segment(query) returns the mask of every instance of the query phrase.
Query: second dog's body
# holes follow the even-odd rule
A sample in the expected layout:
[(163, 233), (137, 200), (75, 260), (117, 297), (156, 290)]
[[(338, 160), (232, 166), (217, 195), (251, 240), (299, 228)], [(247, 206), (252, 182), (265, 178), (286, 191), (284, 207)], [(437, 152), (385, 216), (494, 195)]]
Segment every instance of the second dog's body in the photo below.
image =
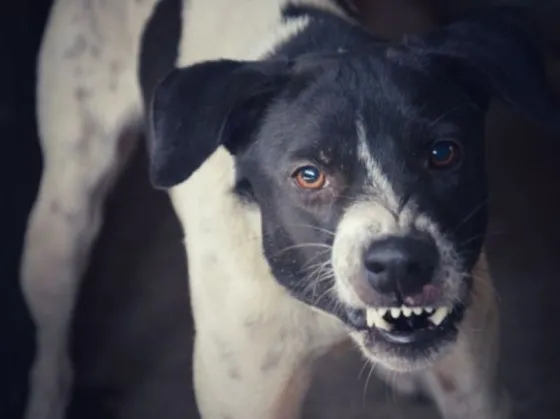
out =
[[(352, 23), (348, 11), (332, 0), (289, 2), (285, 0), (192, 0), (184, 3), (178, 0), (117, 0), (58, 0), (53, 9), (42, 48), (39, 69), (39, 121), (45, 168), (38, 199), (28, 227), (22, 273), (23, 288), (38, 327), (38, 354), (31, 376), (32, 394), (26, 419), (61, 419), (67, 399), (70, 369), (66, 344), (69, 320), (88, 253), (100, 227), (103, 199), (128, 154), (129, 144), (118, 139), (130, 128), (140, 129), (145, 114), (157, 120), (149, 105), (156, 85), (175, 66), (184, 67), (210, 60), (260, 60), (285, 41), (299, 37), (313, 44), (305, 30), (321, 19)], [(323, 307), (315, 306), (278, 279), (283, 271), (274, 264), (274, 257), (263, 251), (262, 213), (232, 192), (239, 186), (235, 158), (223, 147), (216, 148), (186, 181), (174, 178), (170, 196), (186, 234), (192, 307), (196, 328), (194, 363), (197, 403), (203, 419), (296, 419), (311, 376), (313, 360), (351, 335), (367, 353), (367, 342), (362, 340), (362, 329), (354, 329)], [(495, 377), (496, 332), (497, 318), (494, 298), (484, 269), (473, 277), (470, 302), (459, 325), (456, 341), (445, 353), (424, 362), (424, 368), (405, 367), (392, 379), (402, 390), (427, 392), (435, 399), (445, 419), (499, 419), (507, 417), (507, 405)], [(385, 184), (385, 196), (393, 196), (365, 148), (367, 125), (358, 117), (359, 157), (379, 189)], [(357, 205), (339, 226), (338, 237), (351, 231), (350, 224), (365, 217)], [(403, 363), (372, 352), (371, 358), (381, 373)], [(356, 298), (342, 282), (336, 282), (343, 303), (357, 305)], [(154, 124), (152, 151), (154, 167), (164, 154), (159, 155), (158, 124)], [(424, 216), (424, 229), (432, 231), (438, 246), (445, 241)], [(288, 3), (308, 5), (297, 13), (288, 13), (282, 8)], [(341, 36), (341, 45), (330, 52), (343, 52), (349, 47)], [(211, 105), (192, 124), (212, 113)], [(347, 247), (335, 240), (334, 248), (344, 252)], [(337, 273), (350, 269), (335, 261)], [(172, 134), (182, 126), (166, 123)], [(379, 214), (381, 209), (371, 206), (367, 214)], [(213, 82), (217, 87), (223, 78)]]

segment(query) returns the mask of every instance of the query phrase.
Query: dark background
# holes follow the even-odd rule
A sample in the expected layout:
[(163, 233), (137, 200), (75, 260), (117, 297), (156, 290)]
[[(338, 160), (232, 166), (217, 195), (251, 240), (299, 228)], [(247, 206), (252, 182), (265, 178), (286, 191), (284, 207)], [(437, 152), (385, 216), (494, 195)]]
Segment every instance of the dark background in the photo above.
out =
[[(180, 230), (165, 194), (153, 191), (147, 183), (144, 152), (141, 147), (107, 203), (107, 221), (94, 251), (77, 310), (72, 349), (77, 367), (76, 387), (70, 414), (75, 419), (108, 419), (195, 418), (190, 373), (192, 334)], [(490, 265), (503, 304), (502, 372), (515, 401), (516, 419), (559, 419), (560, 412), (560, 336), (559, 317), (560, 269), (560, 136), (545, 134), (500, 104), (494, 105), (488, 122), (488, 139), (492, 215), (489, 238)], [(0, 419), (19, 419), (25, 401), (27, 375), (34, 349), (32, 324), (24, 307), (17, 279), (23, 228), (37, 189), (41, 163), (34, 118), (34, 90), (35, 56), (50, 0), (4, 0), (0, 6), (0, 122), (2, 151), (0, 213)], [(375, 419), (436, 417), (424, 404), (398, 398), (377, 382), (369, 383), (367, 403), (363, 398), (366, 375), (357, 378), (362, 365), (353, 357), (342, 356), (326, 360), (307, 405), (309, 418), (370, 418), (376, 403)], [(560, 88), (560, 1), (532, 1), (532, 5), (544, 38), (550, 45), (550, 78)], [(390, 33), (402, 27), (423, 30), (426, 25), (398, 12), (379, 9), (374, 1), (360, 0), (374, 25)], [(443, 12), (490, 1), (450, 1), (441, 9), (442, 2), (426, 0)], [(408, 0), (394, 0), (397, 5)]]
[(26, 218), (34, 199), (40, 174), (41, 164), (40, 150), (37, 142), (34, 115), (34, 69), (35, 56), (50, 0), (5, 0), (0, 3), (0, 142), (1, 146), (0, 207), (0, 412), (0, 418), (15, 419), (19, 417), (26, 393), (26, 372), (33, 355), (34, 346), (32, 325), (23, 303), (17, 280), (17, 274)]

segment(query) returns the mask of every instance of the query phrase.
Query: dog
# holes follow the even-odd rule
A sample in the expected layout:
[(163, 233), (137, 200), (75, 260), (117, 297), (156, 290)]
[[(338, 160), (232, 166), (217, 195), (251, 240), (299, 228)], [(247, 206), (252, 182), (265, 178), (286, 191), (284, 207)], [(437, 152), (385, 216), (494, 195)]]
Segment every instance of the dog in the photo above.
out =
[(134, 147), (131, 132), (147, 132), (152, 184), (168, 192), (185, 234), (192, 308), (195, 325), (194, 378), (197, 405), (203, 419), (298, 419), (316, 359), (341, 342), (351, 340), (380, 375), (405, 392), (422, 392), (432, 397), (444, 419), (501, 419), (510, 417), (508, 397), (496, 375), (498, 320), (496, 300), (484, 262), (484, 237), (487, 225), (484, 138), (485, 115), (491, 98), (502, 99), (544, 127), (559, 129), (559, 106), (547, 87), (543, 63), (522, 12), (510, 7), (481, 11), (423, 35), (396, 42), (383, 41), (361, 26), (350, 1), (322, 0), (58, 0), (51, 11), (39, 56), (37, 113), (45, 165), (39, 192), (28, 223), (21, 272), (22, 288), (37, 327), (38, 352), (30, 376), (31, 392), (26, 419), (63, 419), (72, 377), (67, 345), (69, 321), (88, 255), (101, 225), (103, 200)]

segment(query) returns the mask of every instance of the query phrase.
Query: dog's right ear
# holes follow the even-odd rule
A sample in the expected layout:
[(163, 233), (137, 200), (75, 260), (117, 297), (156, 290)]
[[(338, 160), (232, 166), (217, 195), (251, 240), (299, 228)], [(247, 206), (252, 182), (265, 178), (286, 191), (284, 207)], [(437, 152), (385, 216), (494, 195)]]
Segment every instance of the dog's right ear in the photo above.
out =
[(156, 188), (168, 188), (180, 183), (188, 178), (218, 147), (223, 145), (233, 154), (244, 147), (251, 139), (260, 119), (273, 99), (288, 82), (290, 65), (288, 61), (252, 62), (244, 62), (228, 60), (201, 62), (189, 67), (173, 70), (156, 88), (149, 112), (149, 125), (148, 144), (150, 163), (150, 175), (152, 183)]
[(442, 66), (463, 85), (477, 104), (483, 108), (487, 107), (491, 97), (497, 96), (544, 128), (556, 132), (560, 132), (560, 102), (549, 87), (542, 52), (537, 39), (535, 29), (531, 24), (525, 8), (514, 6), (502, 6), (474, 11), (461, 19), (435, 31), (421, 40), (411, 38), (408, 45), (423, 57)]

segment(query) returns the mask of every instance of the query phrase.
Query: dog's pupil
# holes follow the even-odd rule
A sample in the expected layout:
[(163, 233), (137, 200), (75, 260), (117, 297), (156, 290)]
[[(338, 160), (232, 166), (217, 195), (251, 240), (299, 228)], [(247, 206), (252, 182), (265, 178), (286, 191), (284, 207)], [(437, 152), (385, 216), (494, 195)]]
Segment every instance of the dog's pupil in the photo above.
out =
[(452, 147), (450, 144), (438, 144), (432, 151), (432, 155), (434, 159), (435, 160), (439, 162), (444, 162), (448, 160), (453, 152)]
[(303, 169), (302, 168), (301, 176), (304, 181), (311, 183), (317, 181), (319, 174), (318, 169), (311, 167), (307, 167)]
[(442, 168), (450, 166), (456, 162), (457, 152), (457, 147), (455, 143), (451, 141), (441, 141), (433, 146), (431, 151), (430, 160), (432, 167), (438, 168)]

